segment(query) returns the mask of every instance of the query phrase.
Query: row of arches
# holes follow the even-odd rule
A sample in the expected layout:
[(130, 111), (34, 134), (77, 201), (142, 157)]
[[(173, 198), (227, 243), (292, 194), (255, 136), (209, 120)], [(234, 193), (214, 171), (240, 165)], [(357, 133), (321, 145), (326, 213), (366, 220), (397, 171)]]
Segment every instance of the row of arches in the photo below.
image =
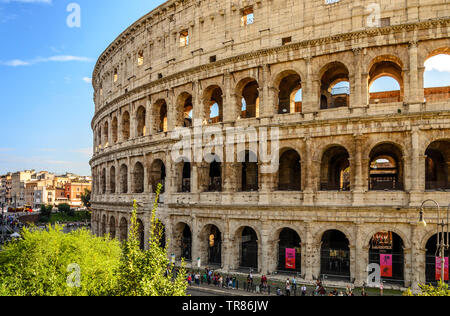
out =
[[(232, 103), (236, 101), (236, 109), (234, 119), (256, 118), (260, 116), (260, 108), (261, 88), (257, 78), (247, 77), (239, 81), (231, 95), (225, 96), (224, 90), (220, 85), (216, 84), (207, 87), (203, 92), (198, 103), (200, 108), (194, 111), (194, 96), (188, 92), (182, 92), (175, 99), (173, 127), (191, 127), (194, 118), (202, 119), (203, 124), (212, 124), (222, 122), (224, 117), (224, 99), (228, 97)], [(369, 94), (367, 103), (376, 104), (380, 103), (403, 102), (405, 91), (405, 77), (404, 70), (405, 66), (399, 58), (393, 55), (381, 55), (372, 60), (367, 71), (367, 90)], [(321, 110), (343, 107), (349, 107), (351, 94), (354, 90), (351, 84), (355, 80), (355, 76), (349, 70), (349, 66), (342, 61), (335, 61), (327, 64), (318, 72), (319, 78), (317, 99), (314, 103), (319, 104)], [(303, 83), (302, 76), (298, 70), (291, 69), (283, 71), (273, 78), (273, 90), (275, 94), (277, 108), (276, 113), (283, 114), (302, 112), (303, 96)], [(147, 125), (151, 125), (151, 133), (167, 132), (169, 127), (168, 118), (169, 107), (166, 99), (161, 98), (154, 102), (151, 111), (151, 120), (146, 119), (148, 114), (145, 105), (138, 106), (134, 114), (134, 136), (139, 137), (145, 136), (148, 130)], [(129, 110), (124, 110), (120, 116), (120, 132), (118, 115), (114, 116), (111, 123), (111, 137), (109, 133), (109, 123), (105, 122), (97, 127), (96, 144), (101, 148), (118, 142), (120, 133), (122, 141), (132, 138), (130, 121), (131, 117)], [(435, 89), (425, 89), (425, 98), (431, 101), (448, 98), (450, 90), (445, 93)], [(433, 58), (448, 54), (448, 50), (442, 49), (432, 52), (429, 58)]]
[[(393, 143), (381, 143), (373, 148), (368, 155), (368, 191), (399, 191), (404, 190), (405, 168), (404, 155), (401, 148)], [(166, 175), (166, 168), (164, 162), (160, 159), (156, 159), (149, 167), (146, 174), (146, 169), (141, 162), (136, 162), (130, 171), (126, 163), (121, 164), (117, 172), (116, 166), (110, 166), (109, 193), (144, 193), (146, 185), (155, 189), (158, 183), (163, 184), (163, 194), (165, 189)], [(354, 165), (348, 150), (343, 145), (333, 145), (328, 147), (322, 155), (318, 177), (321, 181), (317, 186), (317, 190), (324, 191), (349, 191), (353, 188), (352, 177)], [(450, 190), (450, 140), (439, 140), (430, 144), (425, 153), (425, 190)], [(297, 150), (290, 148), (285, 148), (280, 151), (278, 171), (276, 175), (277, 186), (273, 190), (284, 191), (300, 191), (304, 189), (302, 179), (302, 160)], [(260, 188), (260, 170), (256, 154), (248, 150), (240, 154), (242, 163), (235, 164), (237, 191), (244, 192), (257, 192)], [(218, 156), (213, 156), (206, 168), (201, 169), (199, 178), (205, 183), (201, 184), (204, 192), (219, 192), (223, 191), (224, 165)], [(176, 164), (174, 177), (176, 182), (176, 192), (185, 193), (192, 192), (193, 165), (186, 159)], [(97, 192), (107, 194), (107, 168), (102, 168), (100, 176), (100, 187)]]

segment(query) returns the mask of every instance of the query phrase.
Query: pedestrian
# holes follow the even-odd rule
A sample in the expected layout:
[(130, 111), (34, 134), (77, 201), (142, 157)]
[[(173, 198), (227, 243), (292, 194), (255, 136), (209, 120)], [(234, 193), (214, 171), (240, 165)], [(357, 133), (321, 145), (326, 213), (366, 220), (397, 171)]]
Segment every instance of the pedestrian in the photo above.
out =
[(295, 275), (292, 279), (292, 289), (294, 292), (295, 294), (297, 290), (297, 281), (295, 277)]
[(307, 292), (307, 289), (305, 285), (304, 284), (301, 288), (301, 296), (306, 296)]
[(291, 296), (291, 286), (290, 281), (291, 280), (287, 279), (286, 284), (286, 296)]

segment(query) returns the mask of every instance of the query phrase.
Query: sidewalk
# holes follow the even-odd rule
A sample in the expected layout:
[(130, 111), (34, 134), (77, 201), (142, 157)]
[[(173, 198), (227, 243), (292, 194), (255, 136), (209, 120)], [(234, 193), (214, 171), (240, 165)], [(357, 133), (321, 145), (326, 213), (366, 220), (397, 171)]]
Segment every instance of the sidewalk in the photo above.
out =
[[(212, 294), (210, 293), (226, 296), (247, 296), (251, 297), (253, 296), (257, 296), (261, 297), (268, 296), (267, 294), (264, 294), (249, 292), (239, 289), (240, 290), (234, 289), (224, 288), (220, 288), (216, 286), (212, 285), (208, 286), (209, 285), (202, 285), (198, 286), (194, 284), (195, 285), (188, 286), (188, 291), (191, 289), (195, 291), (203, 292), (206, 294)], [(269, 296), (273, 296), (275, 295), (271, 295)]]

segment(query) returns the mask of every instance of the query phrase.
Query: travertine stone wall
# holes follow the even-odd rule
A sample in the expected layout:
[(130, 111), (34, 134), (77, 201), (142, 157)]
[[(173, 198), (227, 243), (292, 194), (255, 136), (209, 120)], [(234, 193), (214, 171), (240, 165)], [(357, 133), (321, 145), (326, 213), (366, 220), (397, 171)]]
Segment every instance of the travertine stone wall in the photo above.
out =
[[(350, 251), (350, 280), (359, 286), (366, 282), (369, 244), (374, 233), (389, 230), (400, 236), (404, 245), (404, 286), (414, 286), (425, 281), (425, 246), (436, 230), (432, 223), (426, 228), (417, 227), (418, 208), (425, 199), (434, 199), (444, 206), (450, 203), (450, 191), (427, 189), (426, 153), (428, 148), (441, 150), (446, 167), (449, 171), (450, 157), (444, 147), (450, 146), (450, 99), (438, 89), (424, 93), (423, 80), (425, 60), (437, 54), (450, 52), (450, 4), (446, 0), (371, 1), (380, 4), (382, 26), (367, 25), (370, 14), (365, 1), (342, 0), (327, 6), (324, 1), (277, 1), (188, 0), (168, 1), (136, 22), (113, 42), (99, 58), (93, 74), (94, 96), (96, 111), (92, 121), (94, 153), (91, 163), (94, 180), (92, 228), (95, 234), (110, 232), (120, 239), (126, 236), (133, 198), (139, 202), (139, 217), (148, 229), (156, 184), (162, 181), (162, 165), (166, 174), (158, 214), (164, 224), (170, 253), (180, 254), (180, 227), (187, 223), (191, 231), (193, 266), (198, 256), (206, 266), (208, 229), (213, 225), (220, 229), (222, 240), (222, 267), (225, 271), (239, 269), (242, 232), (245, 226), (253, 228), (258, 238), (258, 271), (265, 274), (275, 271), (277, 266), (279, 235), (284, 227), (297, 231), (302, 243), (301, 277), (309, 282), (320, 276), (321, 240), (326, 231), (336, 229), (347, 235)], [(184, 124), (184, 107), (190, 96), (193, 109), (192, 118), (203, 121), (202, 130), (213, 125), (222, 129), (230, 127), (277, 127), (280, 131), (280, 155), (289, 150), (299, 155), (299, 188), (291, 191), (280, 191), (293, 164), (273, 174), (258, 173), (258, 191), (242, 192), (242, 163), (222, 162), (222, 192), (208, 192), (209, 163), (191, 162), (190, 192), (181, 192), (183, 165), (171, 159), (173, 129)], [(397, 156), (401, 186), (398, 190), (370, 190), (369, 169), (371, 159), (381, 148), (388, 148)], [(330, 92), (322, 88), (337, 73), (350, 84), (348, 104), (335, 108), (321, 109), (322, 96), (330, 98)], [(348, 157), (349, 173), (349, 190), (326, 187), (333, 153), (340, 153)], [(400, 83), (399, 99), (374, 100), (369, 93), (369, 85), (380, 75), (389, 75)], [(285, 78), (300, 78), (302, 101), (286, 114), (279, 114), (280, 104), (286, 104)], [(253, 8), (254, 23), (243, 27), (240, 21), (243, 9)], [(211, 102), (219, 103), (219, 117), (213, 121), (209, 116)], [(189, 45), (179, 46), (180, 31), (189, 31)], [(438, 215), (431, 207), (427, 212), (430, 224)], [(242, 112), (242, 96), (249, 100), (246, 113)], [(291, 41), (282, 46), (283, 40), (290, 37)], [(257, 84), (246, 90), (251, 81)]]

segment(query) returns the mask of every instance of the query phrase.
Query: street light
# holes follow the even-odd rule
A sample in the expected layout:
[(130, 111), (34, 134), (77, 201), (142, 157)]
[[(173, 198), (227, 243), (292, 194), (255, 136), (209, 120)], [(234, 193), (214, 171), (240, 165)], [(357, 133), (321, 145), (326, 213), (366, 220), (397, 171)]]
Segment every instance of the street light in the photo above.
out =
[(445, 251), (450, 248), (450, 243), (449, 245), (450, 239), (449, 225), (450, 209), (450, 204), (447, 208), (447, 223), (445, 223), (445, 218), (441, 218), (440, 206), (435, 200), (430, 199), (423, 202), (420, 210), (420, 214), (419, 225), (423, 227), (427, 226), (425, 219), (424, 209), (424, 205), (429, 202), (432, 202), (436, 204), (438, 211), (437, 234), (437, 247), (436, 256), (439, 252), (441, 260), (441, 281), (445, 283)]

